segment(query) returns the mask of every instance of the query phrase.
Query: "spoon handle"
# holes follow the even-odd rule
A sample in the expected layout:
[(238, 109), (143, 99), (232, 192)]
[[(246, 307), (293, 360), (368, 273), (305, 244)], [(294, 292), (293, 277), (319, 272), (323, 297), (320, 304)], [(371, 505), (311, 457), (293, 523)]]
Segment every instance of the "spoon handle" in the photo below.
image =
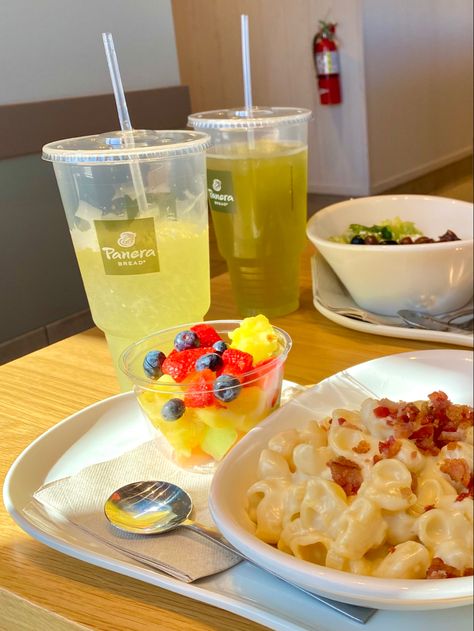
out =
[(179, 525), (186, 527), (214, 542), (226, 549), (230, 552), (244, 559), (246, 558), (235, 548), (217, 531), (192, 520), (187, 519)]
[[(265, 567), (265, 571), (309, 596), (351, 619), (363, 624), (377, 611), (371, 608), (343, 603), (322, 597), (310, 592), (303, 588), (288, 581), (269, 570)], [(217, 531), (192, 520), (187, 519), (180, 524), (216, 543), (244, 560), (249, 562), (254, 566), (259, 567), (256, 563), (241, 553), (235, 548)]]

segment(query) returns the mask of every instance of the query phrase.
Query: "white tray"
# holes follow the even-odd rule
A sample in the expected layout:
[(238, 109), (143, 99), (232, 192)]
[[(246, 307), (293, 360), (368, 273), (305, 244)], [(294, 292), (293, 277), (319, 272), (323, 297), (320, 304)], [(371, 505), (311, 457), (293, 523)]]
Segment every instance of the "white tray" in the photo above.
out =
[(84, 533), (50, 516), (34, 519), (26, 516), (23, 510), (30, 502), (35, 491), (43, 484), (72, 474), (89, 465), (102, 461), (105, 448), (111, 458), (131, 449), (153, 436), (132, 392), (112, 397), (88, 407), (59, 423), (37, 439), (19, 456), (8, 472), (4, 486), (4, 502), (7, 510), (20, 527), (37, 540), (69, 556), (151, 584), (237, 614), (276, 631), (348, 631), (365, 628), (369, 631), (416, 631), (421, 628), (428, 628), (432, 631), (444, 631), (448, 625), (457, 631), (469, 631), (472, 627), (472, 607), (467, 607), (438, 611), (412, 612), (378, 611), (363, 627), (250, 564), (243, 562), (222, 573), (191, 584), (183, 583), (131, 560), (126, 560), (111, 549), (102, 548)]
[[(474, 347), (474, 334), (468, 334), (412, 328), (400, 322), (398, 318), (394, 317), (386, 320), (393, 320), (393, 323), (385, 324), (374, 324), (358, 320), (335, 312), (328, 307), (358, 307), (331, 268), (320, 254), (316, 253), (311, 260), (311, 265), (313, 284), (313, 303), (315, 307), (322, 315), (342, 326), (362, 332), (384, 336), (437, 342), (468, 347)], [(373, 314), (373, 318), (377, 318), (377, 314)]]

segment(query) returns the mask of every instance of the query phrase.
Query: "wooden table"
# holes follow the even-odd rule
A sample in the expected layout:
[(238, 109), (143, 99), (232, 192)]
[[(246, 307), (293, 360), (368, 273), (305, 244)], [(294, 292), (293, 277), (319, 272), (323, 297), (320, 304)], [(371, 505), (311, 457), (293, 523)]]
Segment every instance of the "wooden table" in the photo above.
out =
[[(81, 628), (120, 631), (159, 629), (163, 631), (209, 630), (258, 631), (264, 627), (233, 614), (85, 563), (57, 552), (31, 538), (14, 523), (2, 505), (0, 523), (0, 629), (17, 631), (44, 629), (50, 631)], [(0, 414), (1, 420), (0, 477), (2, 481), (15, 458), (37, 437), (59, 421), (88, 405), (118, 392), (118, 387), (103, 335), (96, 328), (67, 339), (0, 367)], [(366, 334), (347, 329), (324, 318), (313, 308), (309, 261), (311, 250), (309, 246), (302, 261), (301, 306), (295, 313), (273, 320), (292, 336), (294, 345), (287, 362), (285, 378), (305, 384), (313, 383), (355, 364), (394, 353), (449, 346)], [(212, 307), (206, 319), (237, 317), (227, 273), (212, 279)]]

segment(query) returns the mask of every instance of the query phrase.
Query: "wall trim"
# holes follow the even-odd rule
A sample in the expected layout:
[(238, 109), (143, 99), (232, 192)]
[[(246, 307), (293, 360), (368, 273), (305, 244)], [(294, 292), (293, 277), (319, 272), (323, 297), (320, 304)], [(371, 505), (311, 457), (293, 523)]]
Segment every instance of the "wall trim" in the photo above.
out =
[(472, 155), (473, 151), (472, 144), (457, 151), (437, 159), (433, 160), (421, 165), (380, 181), (371, 183), (370, 188), (370, 194), (376, 194), (420, 177), (438, 169), (442, 168)]

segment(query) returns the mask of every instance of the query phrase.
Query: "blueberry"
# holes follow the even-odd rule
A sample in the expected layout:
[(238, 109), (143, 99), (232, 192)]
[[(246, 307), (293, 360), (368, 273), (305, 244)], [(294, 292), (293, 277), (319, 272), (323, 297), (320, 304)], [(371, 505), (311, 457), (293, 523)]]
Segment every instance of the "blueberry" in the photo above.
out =
[(177, 334), (174, 341), (174, 347), (177, 351), (181, 351), (201, 346), (197, 335), (194, 331), (186, 330)]
[(226, 402), (233, 401), (239, 394), (242, 387), (239, 380), (235, 377), (231, 375), (223, 374), (216, 379), (213, 385), (213, 391), (216, 398), (221, 401)]
[(364, 239), (361, 236), (357, 235), (351, 239), (350, 243), (353, 244), (361, 245), (365, 243)]
[(184, 413), (186, 408), (184, 403), (181, 399), (177, 398), (172, 398), (166, 402), (163, 406), (161, 410), (161, 415), (164, 420), (169, 421), (174, 421), (179, 419)]
[(143, 364), (143, 368), (147, 376), (151, 378), (156, 379), (162, 376), (162, 365), (166, 358), (165, 354), (163, 352), (156, 350), (152, 350), (147, 353), (144, 359)]
[(215, 342), (212, 346), (215, 351), (219, 354), (222, 355), (225, 350), (227, 350), (227, 345), (224, 341), (220, 340)]
[(208, 353), (198, 358), (195, 363), (195, 371), (201, 371), (207, 369), (214, 371), (216, 371), (223, 365), (223, 361), (220, 355), (216, 353)]

